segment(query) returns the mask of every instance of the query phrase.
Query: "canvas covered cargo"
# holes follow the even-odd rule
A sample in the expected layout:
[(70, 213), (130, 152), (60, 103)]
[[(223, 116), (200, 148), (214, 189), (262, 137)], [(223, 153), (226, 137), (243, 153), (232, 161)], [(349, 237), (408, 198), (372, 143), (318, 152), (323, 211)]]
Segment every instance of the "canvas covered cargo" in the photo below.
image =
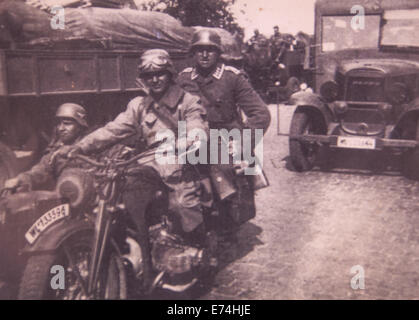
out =
[[(187, 52), (193, 32), (204, 27), (185, 27), (176, 19), (166, 14), (158, 12), (142, 11), (127, 8), (121, 9), (113, 9), (93, 7), (85, 8), (64, 8), (64, 29), (54, 29), (51, 25), (54, 15), (28, 5), (23, 2), (6, 0), (0, 3), (0, 23), (3, 27), (0, 33), (0, 44), (4, 49), (13, 46), (18, 48), (33, 49), (99, 49), (122, 50), (144, 50), (154, 48), (160, 48), (172, 52)], [(225, 52), (223, 56), (226, 60), (234, 60), (241, 59), (240, 46), (234, 37), (226, 30), (219, 28), (211, 28), (219, 34), (222, 40), (222, 44)]]
[(162, 49), (184, 51), (187, 47), (193, 31), (191, 28), (183, 27), (180, 22), (169, 15), (157, 12), (140, 11), (131, 9), (112, 9), (91, 7), (87, 8), (64, 8), (64, 29), (54, 29), (51, 25), (54, 15), (17, 1), (6, 1), (0, 4), (0, 21), (4, 27), (0, 39), (3, 47), (13, 42), (19, 47), (32, 48), (54, 47), (67, 42), (75, 49), (78, 45), (82, 48), (129, 49), (146, 49), (158, 47)]

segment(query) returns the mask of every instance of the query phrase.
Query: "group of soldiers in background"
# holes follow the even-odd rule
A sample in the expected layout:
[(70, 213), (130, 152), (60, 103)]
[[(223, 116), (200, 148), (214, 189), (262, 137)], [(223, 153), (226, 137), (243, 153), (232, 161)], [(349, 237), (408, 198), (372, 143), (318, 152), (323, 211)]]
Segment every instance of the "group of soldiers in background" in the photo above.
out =
[(284, 55), (285, 50), (294, 49), (304, 48), (305, 44), (301, 41), (297, 41), (296, 37), (291, 34), (287, 33), (280, 33), (278, 26), (274, 26), (274, 33), (269, 39), (260, 33), (258, 29), (254, 29), (254, 34), (247, 43), (247, 47), (246, 51), (250, 51), (256, 47), (269, 47), (270, 52), (272, 60), (281, 63)]

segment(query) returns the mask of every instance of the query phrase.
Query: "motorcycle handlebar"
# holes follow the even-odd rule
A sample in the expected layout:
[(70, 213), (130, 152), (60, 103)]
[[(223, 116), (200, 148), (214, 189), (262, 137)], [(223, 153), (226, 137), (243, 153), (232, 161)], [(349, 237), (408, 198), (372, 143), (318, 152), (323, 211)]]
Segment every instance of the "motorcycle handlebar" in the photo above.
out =
[(83, 161), (94, 166), (101, 168), (105, 167), (105, 164), (101, 163), (98, 162), (86, 156), (85, 156), (78, 154), (75, 157), (78, 159)]
[[(156, 147), (143, 152), (127, 160), (115, 162), (114, 165), (117, 168), (123, 167), (133, 163), (147, 156), (152, 155), (155, 151)], [(108, 165), (101, 163), (87, 156), (86, 156), (78, 154), (74, 157), (96, 167), (100, 168), (104, 168)]]
[[(155, 146), (155, 147), (149, 149), (127, 160), (115, 162), (114, 165), (117, 168), (121, 168), (138, 161), (143, 158), (150, 156), (154, 154), (158, 147), (159, 146)], [(78, 154), (75, 157), (90, 164), (99, 168), (102, 168), (106, 167), (106, 164), (101, 163), (94, 160), (86, 156), (85, 156)], [(194, 147), (185, 152), (177, 156), (185, 156), (189, 153), (191, 153), (196, 152), (199, 148), (201, 143), (197, 142), (195, 144), (194, 142)], [(153, 159), (148, 160), (141, 164), (143, 164), (155, 160), (154, 156)]]

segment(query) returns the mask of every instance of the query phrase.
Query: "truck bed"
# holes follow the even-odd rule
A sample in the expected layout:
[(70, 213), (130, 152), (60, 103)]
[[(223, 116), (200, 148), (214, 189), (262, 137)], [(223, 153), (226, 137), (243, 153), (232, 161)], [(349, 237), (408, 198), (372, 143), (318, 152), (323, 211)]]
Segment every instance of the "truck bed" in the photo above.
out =
[[(135, 81), (137, 74), (137, 66), (142, 52), (138, 51), (64, 51), (0, 50), (0, 96), (6, 97), (23, 96), (37, 96), (76, 93), (98, 93), (132, 91), (138, 91)], [(172, 57), (178, 72), (188, 65), (188, 55), (176, 52)]]

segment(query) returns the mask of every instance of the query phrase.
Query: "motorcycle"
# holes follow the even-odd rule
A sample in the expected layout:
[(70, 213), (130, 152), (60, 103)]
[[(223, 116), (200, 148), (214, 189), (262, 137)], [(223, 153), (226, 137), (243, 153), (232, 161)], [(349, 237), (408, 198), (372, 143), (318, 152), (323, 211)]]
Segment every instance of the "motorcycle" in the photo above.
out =
[[(115, 194), (110, 194), (110, 189), (105, 190), (103, 194), (97, 193), (99, 187), (89, 172), (83, 169), (71, 168), (65, 169), (58, 180), (56, 191), (29, 191), (13, 194), (14, 190), (6, 189), (1, 190), (0, 207), (1, 222), (0, 226), (1, 256), (1, 279), (11, 284), (13, 289), (10, 296), (16, 296), (20, 299), (118, 299), (127, 298), (127, 278), (120, 244), (108, 236), (112, 215), (116, 209)], [(53, 271), (58, 269), (63, 273), (58, 287), (53, 285)], [(99, 242), (105, 230), (108, 234), (104, 235), (108, 241), (107, 246), (99, 247)], [(108, 188), (114, 186), (115, 182), (110, 178)], [(97, 259), (100, 255), (100, 266), (97, 270)], [(106, 178), (106, 172), (102, 171), (101, 176)], [(89, 276), (94, 270), (95, 278)], [(93, 264), (96, 269), (90, 269)]]
[[(122, 200), (122, 191), (129, 175), (135, 175), (138, 168), (154, 159), (154, 150), (148, 150), (128, 160), (110, 159), (100, 162), (78, 154), (77, 159), (89, 165), (90, 169), (69, 168), (64, 170), (57, 182), (56, 191), (35, 191), (12, 195), (0, 206), (1, 228), (9, 233), (5, 238), (13, 241), (3, 242), (1, 247), (9, 250), (0, 256), (8, 258), (4, 265), (12, 269), (16, 266), (24, 266), (18, 270), (13, 270), (21, 279), (18, 294), (18, 299), (126, 299), (132, 297), (146, 297), (158, 288), (179, 293), (184, 292), (212, 276), (216, 269), (217, 233), (218, 219), (222, 217), (222, 212), (229, 209), (224, 204), (217, 200), (205, 209), (204, 218), (208, 224), (207, 245), (203, 247), (192, 245), (173, 231), (174, 222), (166, 204), (168, 190), (163, 187), (156, 194), (149, 208), (154, 212), (148, 216), (150, 250), (153, 272), (151, 285), (145, 286), (146, 278), (144, 263), (145, 245), (139, 242), (135, 236), (137, 230)], [(211, 193), (202, 182), (203, 196), (208, 201)], [(57, 270), (62, 272), (62, 280), (57, 273)], [(205, 176), (202, 181), (209, 181)]]

